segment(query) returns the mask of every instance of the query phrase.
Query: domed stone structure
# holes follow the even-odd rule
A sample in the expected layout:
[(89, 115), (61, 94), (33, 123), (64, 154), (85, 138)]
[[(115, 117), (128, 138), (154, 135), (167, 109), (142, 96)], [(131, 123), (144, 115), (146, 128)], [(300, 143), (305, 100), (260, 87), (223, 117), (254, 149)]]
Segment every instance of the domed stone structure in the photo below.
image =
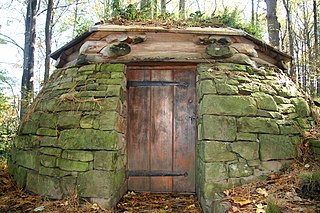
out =
[(58, 199), (75, 192), (81, 197), (111, 208), (127, 190), (158, 192), (173, 192), (196, 193), (205, 212), (216, 207), (219, 193), (229, 187), (254, 181), (280, 169), (282, 165), (293, 159), (296, 154), (296, 145), (302, 142), (301, 132), (313, 125), (309, 104), (303, 93), (287, 76), (284, 69), (291, 57), (241, 31), (228, 28), (205, 28), (167, 29), (159, 27), (101, 25), (92, 27), (90, 31), (55, 52), (52, 57), (57, 60), (57, 68), (42, 89), (22, 123), (14, 144), (10, 161), (10, 171), (20, 187), (37, 194)]

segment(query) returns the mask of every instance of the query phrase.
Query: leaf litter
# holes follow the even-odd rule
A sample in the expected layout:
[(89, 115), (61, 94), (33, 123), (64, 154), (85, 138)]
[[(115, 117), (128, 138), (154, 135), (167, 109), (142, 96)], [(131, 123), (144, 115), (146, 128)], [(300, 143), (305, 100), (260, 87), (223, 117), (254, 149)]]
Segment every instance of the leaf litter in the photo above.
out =
[(69, 197), (59, 200), (52, 200), (25, 192), (18, 187), (8, 172), (7, 164), (4, 162), (0, 162), (0, 213), (5, 212), (50, 212), (55, 213), (66, 212), (70, 213), (101, 212), (109, 213), (116, 212), (124, 212), (128, 213), (141, 212), (164, 213), (175, 212), (181, 212), (200, 213), (201, 209), (199, 204), (195, 195), (168, 194), (170, 193), (159, 194), (141, 193), (129, 192), (125, 194), (115, 209), (105, 209), (96, 204), (92, 204), (84, 200), (79, 199), (75, 192)]

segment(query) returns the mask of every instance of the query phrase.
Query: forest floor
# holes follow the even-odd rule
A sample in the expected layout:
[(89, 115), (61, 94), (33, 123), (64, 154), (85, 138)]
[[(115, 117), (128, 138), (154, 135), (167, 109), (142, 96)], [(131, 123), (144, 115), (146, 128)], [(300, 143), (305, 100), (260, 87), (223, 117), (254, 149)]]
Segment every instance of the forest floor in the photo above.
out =
[[(91, 204), (84, 201), (79, 201), (76, 195), (60, 200), (50, 200), (24, 192), (17, 187), (8, 173), (6, 164), (3, 161), (0, 165), (0, 212), (98, 212), (157, 212), (161, 213), (174, 212), (181, 212), (200, 213), (201, 211), (198, 201), (194, 195), (156, 194), (128, 192), (117, 205), (115, 210), (104, 209), (95, 204)], [(320, 192), (318, 187), (314, 194), (309, 195), (319, 199), (317, 200), (308, 197), (308, 192), (301, 191), (301, 182), (300, 177), (302, 173), (313, 171), (319, 171), (319, 162), (313, 161), (306, 163), (300, 163), (297, 161), (291, 165), (281, 174), (273, 174), (269, 176), (267, 180), (241, 186), (224, 191), (226, 197), (222, 200), (231, 203), (228, 213), (236, 212), (265, 213), (267, 208), (278, 208), (281, 210), (272, 212), (294, 212), (315, 213), (320, 212)]]

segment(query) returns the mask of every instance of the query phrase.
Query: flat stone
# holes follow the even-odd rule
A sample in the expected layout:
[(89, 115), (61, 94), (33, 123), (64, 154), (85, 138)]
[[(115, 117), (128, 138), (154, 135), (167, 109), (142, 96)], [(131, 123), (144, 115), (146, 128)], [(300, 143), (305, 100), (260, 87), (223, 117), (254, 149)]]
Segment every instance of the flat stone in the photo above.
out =
[(260, 147), (260, 156), (263, 161), (269, 160), (290, 159), (294, 158), (296, 151), (295, 145), (297, 138), (298, 137), (294, 137), (282, 135), (260, 134), (262, 135), (259, 135)]
[(236, 52), (232, 47), (218, 44), (209, 44), (206, 48), (206, 53), (212, 57), (215, 58), (227, 58), (233, 56), (235, 53)]
[(236, 86), (227, 84), (223, 84), (219, 83), (220, 84), (216, 84), (216, 89), (218, 94), (223, 95), (221, 94), (229, 95), (233, 95), (238, 94), (238, 87)]
[(94, 155), (94, 169), (110, 171), (115, 171), (115, 170), (123, 168), (125, 165), (125, 157), (120, 155), (118, 152), (112, 151), (96, 151)]
[(61, 199), (63, 194), (60, 188), (59, 180), (55, 178), (40, 175), (33, 173), (29, 172), (27, 176), (26, 189), (27, 190), (39, 195), (45, 196), (51, 199)]
[(258, 54), (254, 48), (254, 45), (250, 44), (240, 43), (234, 43), (229, 46), (231, 46), (237, 50), (239, 52), (247, 55), (253, 57), (258, 57)]
[(102, 130), (114, 130), (116, 125), (117, 113), (118, 112), (112, 111), (108, 111), (100, 115), (99, 129)]
[(232, 117), (221, 116), (207, 115), (203, 115), (202, 136), (203, 139), (215, 140), (230, 141), (234, 141), (236, 138), (237, 127), (236, 123), (236, 119)]
[[(272, 87), (271, 85), (265, 84), (261, 84), (260, 87), (260, 91), (264, 93), (272, 95), (276, 95), (277, 93)], [(278, 103), (277, 100), (276, 103)]]
[(30, 121), (23, 123), (21, 123), (21, 128), (20, 132), (23, 134), (35, 134), (37, 130), (39, 127), (39, 121), (35, 121), (31, 120)]
[(288, 114), (297, 112), (296, 111), (295, 106), (292, 104), (280, 104), (278, 105), (279, 109), (279, 112), (283, 114)]
[(94, 116), (86, 115), (88, 116), (83, 116), (80, 121), (80, 127), (85, 129), (89, 129), (93, 128), (93, 126)]
[(231, 178), (236, 177), (245, 177), (249, 176), (253, 174), (253, 169), (249, 167), (247, 163), (241, 162), (237, 163), (233, 163), (229, 165), (229, 175)]
[(232, 71), (247, 72), (247, 67), (248, 66), (239, 64), (233, 63), (216, 63), (215, 65), (215, 69), (219, 70), (220, 71)]
[(240, 95), (241, 94), (247, 95), (252, 93), (254, 92), (258, 92), (259, 90), (260, 84), (255, 82), (250, 82), (252, 83), (246, 83), (240, 84), (238, 87)]
[(257, 139), (257, 135), (256, 134), (248, 133), (238, 132), (236, 138), (237, 141), (255, 141), (256, 143)]
[(121, 95), (121, 86), (119, 85), (109, 85), (106, 92), (106, 96), (111, 97), (120, 97)]
[[(256, 63), (252, 60), (247, 55), (239, 53), (237, 53), (232, 56), (224, 60), (227, 62), (232, 63), (245, 65), (249, 65), (253, 67), (256, 67)], [(251, 74), (253, 74), (253, 72), (252, 72), (247, 69), (246, 71)]]
[(300, 115), (298, 116), (305, 117), (306, 117), (310, 115), (310, 109), (309, 105), (305, 99), (301, 97), (296, 97), (298, 98), (292, 98), (291, 101), (294, 105), (296, 109), (296, 113)]
[(73, 173), (69, 171), (65, 171), (58, 169), (60, 168), (49, 168), (41, 166), (40, 166), (39, 170), (39, 174), (42, 175), (44, 175), (54, 177), (61, 177), (68, 176), (72, 174)]
[(217, 163), (205, 163), (205, 178), (207, 182), (214, 182), (223, 180), (227, 179), (228, 176), (226, 167), (224, 163), (219, 162)]
[(34, 148), (38, 147), (40, 141), (38, 136), (31, 136), (27, 135), (19, 136), (19, 135), (14, 138), (14, 143), (15, 147), (19, 149)]
[(37, 170), (37, 169), (39, 166), (39, 161), (38, 154), (37, 150), (31, 150), (33, 151), (25, 150), (16, 150), (15, 154), (14, 152), (16, 164), (30, 169)]
[(291, 100), (290, 99), (279, 96), (273, 96), (274, 99), (277, 104), (290, 104), (291, 102)]
[(64, 150), (62, 154), (62, 158), (73, 160), (82, 161), (93, 161), (93, 152), (88, 151), (76, 150)]
[(40, 146), (52, 146), (54, 147), (56, 145), (57, 141), (57, 137), (56, 137), (43, 136), (39, 138), (40, 142)]
[(48, 155), (57, 156), (55, 157), (60, 157), (62, 150), (60, 148), (48, 147), (41, 147), (40, 149), (40, 153)]
[(201, 99), (203, 95), (208, 94), (216, 94), (217, 92), (214, 82), (211, 80), (204, 80), (200, 82), (198, 92), (199, 90), (199, 96)]
[(36, 133), (37, 135), (44, 136), (50, 136), (54, 137), (57, 136), (57, 130), (53, 129), (45, 128), (39, 128)]
[(40, 127), (52, 128), (52, 129), (56, 128), (57, 120), (57, 116), (55, 114), (51, 113), (52, 114), (46, 113), (45, 113), (41, 115), (40, 122)]
[(61, 128), (78, 128), (80, 125), (80, 121), (81, 115), (82, 113), (78, 111), (67, 111), (65, 112), (60, 112), (59, 115), (57, 125)]
[(296, 120), (299, 125), (302, 129), (310, 129), (312, 126), (310, 121), (306, 118), (296, 118)]
[[(23, 188), (25, 187), (27, 174), (29, 170), (25, 168), (20, 166), (15, 166), (17, 165), (13, 166), (12, 163), (9, 168), (10, 170), (12, 169), (13, 170), (9, 173), (13, 176), (14, 180), (19, 188)], [(10, 167), (14, 167), (12, 168), (10, 169)]]
[(40, 164), (46, 167), (56, 167), (56, 161), (57, 157), (53, 156), (45, 155), (41, 155), (39, 156), (40, 162)]
[(203, 99), (200, 105), (200, 115), (206, 114), (223, 115), (245, 116), (251, 115), (255, 115), (257, 111), (257, 108), (255, 100), (251, 97), (239, 96), (233, 96), (211, 95), (204, 95)]
[(64, 195), (65, 196), (69, 196), (73, 194), (76, 189), (76, 177), (72, 176), (67, 176), (62, 178), (61, 179), (61, 183), (60, 181), (61, 187), (61, 189)]
[(96, 69), (96, 64), (89, 64), (91, 65), (87, 65), (81, 66), (78, 70), (78, 72), (93, 71), (97, 70)]
[(106, 131), (87, 129), (70, 129), (72, 130), (67, 130), (61, 131), (60, 136), (58, 140), (58, 146), (64, 149), (83, 149), (92, 150), (90, 149), (97, 150), (114, 150), (118, 149), (120, 140), (120, 136), (117, 132), (113, 131)]
[(256, 100), (258, 109), (268, 110), (273, 111), (277, 111), (277, 105), (272, 96), (264, 93), (262, 92), (256, 92), (258, 93), (253, 93), (252, 95), (255, 99)]
[(67, 171), (78, 171), (82, 172), (90, 170), (89, 169), (89, 164), (86, 162), (74, 161), (66, 159), (60, 158), (58, 158), (57, 161), (57, 166), (61, 169)]
[(233, 153), (228, 151), (227, 146), (227, 144), (223, 142), (211, 141), (204, 141), (206, 142), (202, 142), (201, 147), (201, 157), (203, 156), (203, 160), (206, 162), (212, 162), (231, 161), (236, 159), (236, 155)]
[(125, 174), (124, 170), (122, 171), (116, 172), (104, 171), (92, 170), (87, 172), (81, 173), (79, 174), (78, 179), (77, 186), (79, 195), (82, 197), (94, 197), (109, 198), (113, 195), (116, 190), (119, 190), (120, 186), (120, 184), (124, 184), (125, 180)]
[(103, 72), (124, 72), (125, 68), (125, 65), (123, 64), (102, 64), (100, 67), (100, 71)]
[(249, 117), (243, 117), (239, 118), (237, 123), (238, 125), (238, 131), (240, 132), (259, 133), (270, 133), (279, 134), (279, 128), (275, 120), (274, 120), (267, 118), (255, 117), (257, 118)]
[(238, 143), (234, 143), (230, 144), (232, 151), (237, 153), (243, 158), (247, 160), (252, 160), (259, 159), (259, 144), (255, 142), (236, 142)]

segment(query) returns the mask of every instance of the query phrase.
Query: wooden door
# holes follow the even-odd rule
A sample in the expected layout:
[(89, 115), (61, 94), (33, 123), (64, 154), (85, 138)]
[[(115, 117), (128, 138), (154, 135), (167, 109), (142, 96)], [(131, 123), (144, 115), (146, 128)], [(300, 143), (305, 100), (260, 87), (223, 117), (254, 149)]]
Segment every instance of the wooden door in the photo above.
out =
[(128, 190), (155, 192), (195, 192), (195, 171), (196, 137), (197, 124), (196, 115), (196, 97), (195, 74), (195, 66), (129, 66), (127, 70), (128, 90), (128, 127), (127, 132), (128, 136), (127, 153)]

